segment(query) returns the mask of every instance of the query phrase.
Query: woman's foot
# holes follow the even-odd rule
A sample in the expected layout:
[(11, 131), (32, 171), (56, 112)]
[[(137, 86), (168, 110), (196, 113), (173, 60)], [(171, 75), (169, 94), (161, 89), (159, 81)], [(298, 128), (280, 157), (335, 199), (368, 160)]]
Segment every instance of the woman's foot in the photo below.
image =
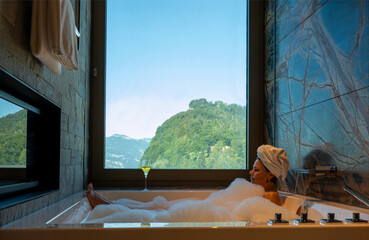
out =
[(89, 185), (88, 183), (86, 195), (89, 201), (92, 208), (92, 209), (96, 208), (94, 207), (101, 204), (109, 204), (113, 203), (105, 199), (94, 191), (93, 189), (93, 185), (91, 182)]

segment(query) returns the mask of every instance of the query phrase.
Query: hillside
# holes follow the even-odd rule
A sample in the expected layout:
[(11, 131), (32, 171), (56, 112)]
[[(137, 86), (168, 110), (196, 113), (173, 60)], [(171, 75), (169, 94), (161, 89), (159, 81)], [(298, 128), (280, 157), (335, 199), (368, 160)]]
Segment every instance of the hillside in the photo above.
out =
[(26, 153), (27, 131), (27, 110), (22, 110), (10, 115), (0, 118), (0, 166), (11, 166), (26, 165)]
[(128, 137), (124, 135), (115, 134), (114, 136), (106, 137), (105, 142), (106, 146), (105, 153), (105, 168), (139, 168), (139, 162), (144, 151), (149, 145), (151, 139), (147, 138), (141, 139), (133, 139)]
[(142, 159), (149, 159), (153, 168), (204, 169), (240, 169), (245, 168), (246, 144), (246, 107), (233, 104), (229, 105), (219, 101), (213, 103), (203, 99), (190, 101), (189, 110), (177, 114), (166, 121), (157, 129), (155, 137), (151, 141), (150, 145), (143, 154)]

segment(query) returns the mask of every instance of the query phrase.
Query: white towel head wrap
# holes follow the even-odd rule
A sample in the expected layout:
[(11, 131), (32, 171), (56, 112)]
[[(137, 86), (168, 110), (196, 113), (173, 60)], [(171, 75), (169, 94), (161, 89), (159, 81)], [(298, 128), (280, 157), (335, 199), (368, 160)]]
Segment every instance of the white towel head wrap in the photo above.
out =
[(257, 155), (258, 157), (267, 169), (275, 176), (281, 180), (284, 181), (287, 175), (288, 169), (290, 168), (290, 164), (286, 154), (285, 150), (281, 148), (277, 148), (270, 145), (261, 145), (257, 150)]

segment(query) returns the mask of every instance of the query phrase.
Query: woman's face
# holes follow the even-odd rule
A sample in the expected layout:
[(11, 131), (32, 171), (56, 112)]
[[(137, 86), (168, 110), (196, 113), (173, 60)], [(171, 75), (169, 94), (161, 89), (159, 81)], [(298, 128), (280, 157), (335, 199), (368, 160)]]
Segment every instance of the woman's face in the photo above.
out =
[(274, 175), (270, 173), (272, 172), (268, 172), (262, 163), (258, 158), (254, 163), (253, 168), (250, 172), (251, 178), (251, 182), (262, 186), (266, 189), (267, 185), (273, 176)]

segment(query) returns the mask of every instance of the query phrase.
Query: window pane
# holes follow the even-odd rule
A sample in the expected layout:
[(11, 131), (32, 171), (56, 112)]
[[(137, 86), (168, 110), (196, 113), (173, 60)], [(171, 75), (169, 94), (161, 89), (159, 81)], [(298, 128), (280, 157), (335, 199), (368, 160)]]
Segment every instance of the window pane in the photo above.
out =
[(26, 164), (26, 160), (27, 150), (26, 146), (27, 142), (27, 110), (20, 107), (1, 98), (0, 99), (0, 168), (13, 168), (18, 167), (25, 168)]
[(246, 64), (246, 0), (171, 0), (111, 1), (107, 0), (107, 49), (106, 72), (106, 111), (105, 168), (139, 168), (141, 159), (148, 159), (152, 168), (172, 169), (246, 169)]

